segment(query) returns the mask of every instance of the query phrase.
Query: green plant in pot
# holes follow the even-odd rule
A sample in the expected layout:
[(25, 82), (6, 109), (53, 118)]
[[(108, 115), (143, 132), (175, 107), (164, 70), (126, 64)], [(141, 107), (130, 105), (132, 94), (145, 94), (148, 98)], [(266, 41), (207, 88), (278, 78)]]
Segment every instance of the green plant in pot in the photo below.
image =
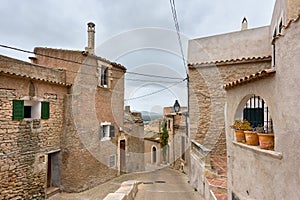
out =
[(236, 141), (239, 142), (245, 143), (246, 142), (245, 135), (244, 131), (251, 130), (252, 130), (250, 123), (245, 119), (243, 120), (235, 120), (234, 124), (230, 127), (233, 128), (235, 130), (236, 136)]

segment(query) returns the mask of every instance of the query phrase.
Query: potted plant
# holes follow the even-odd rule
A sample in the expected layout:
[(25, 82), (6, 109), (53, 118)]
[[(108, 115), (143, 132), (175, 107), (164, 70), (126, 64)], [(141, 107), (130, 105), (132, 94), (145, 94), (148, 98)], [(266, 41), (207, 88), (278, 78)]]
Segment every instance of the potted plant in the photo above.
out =
[(245, 131), (246, 144), (256, 146), (260, 143), (259, 142), (258, 135), (256, 131), (248, 130), (249, 131)]
[(272, 150), (274, 150), (274, 135), (272, 129), (273, 128), (268, 128), (266, 132), (263, 127), (259, 127), (257, 130), (258, 133), (259, 145), (261, 149)]
[(245, 141), (245, 135), (244, 131), (250, 130), (252, 129), (249, 122), (248, 121), (244, 119), (245, 120), (235, 120), (234, 124), (230, 127), (234, 129), (235, 129), (236, 137), (236, 141), (239, 142), (245, 143), (246, 139)]

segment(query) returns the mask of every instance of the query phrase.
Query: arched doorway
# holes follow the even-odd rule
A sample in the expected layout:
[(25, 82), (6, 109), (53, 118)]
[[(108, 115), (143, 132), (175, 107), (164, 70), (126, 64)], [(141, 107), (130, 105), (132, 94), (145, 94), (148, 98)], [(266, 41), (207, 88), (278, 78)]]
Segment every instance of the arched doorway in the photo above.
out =
[(152, 149), (152, 164), (156, 164), (157, 162), (157, 150), (156, 146), (153, 146)]

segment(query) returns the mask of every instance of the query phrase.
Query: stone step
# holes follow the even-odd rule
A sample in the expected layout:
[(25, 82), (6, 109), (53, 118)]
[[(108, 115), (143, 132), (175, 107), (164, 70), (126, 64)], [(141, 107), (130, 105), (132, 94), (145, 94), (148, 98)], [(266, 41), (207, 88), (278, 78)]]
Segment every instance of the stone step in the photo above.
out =
[(56, 194), (60, 193), (60, 188), (56, 187), (49, 187), (48, 189), (47, 187), (46, 197), (48, 198)]

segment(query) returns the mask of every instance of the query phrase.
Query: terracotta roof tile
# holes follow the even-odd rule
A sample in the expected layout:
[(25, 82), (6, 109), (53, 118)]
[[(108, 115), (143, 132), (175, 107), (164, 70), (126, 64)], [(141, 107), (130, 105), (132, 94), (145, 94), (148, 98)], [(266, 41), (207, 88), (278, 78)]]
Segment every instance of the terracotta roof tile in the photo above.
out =
[(25, 78), (27, 78), (35, 80), (42, 81), (50, 83), (55, 84), (66, 86), (71, 86), (71, 84), (68, 84), (61, 82), (48, 80), (41, 78), (34, 77), (19, 73), (15, 73), (6, 71), (4, 70), (0, 70), (0, 73), (4, 73), (5, 74), (17, 76)]
[(266, 77), (270, 76), (276, 73), (275, 69), (273, 68), (271, 69), (265, 69), (258, 72), (254, 74), (249, 75), (240, 79), (233, 81), (223, 85), (224, 90), (225, 89), (229, 89), (239, 85), (244, 84), (251, 81)]
[(246, 57), (248, 58), (242, 57), (244, 58), (231, 59), (216, 61), (207, 62), (199, 63), (188, 63), (188, 67), (195, 67), (196, 65), (199, 66), (205, 66), (221, 64), (233, 64), (246, 62), (261, 61), (267, 61), (271, 60), (271, 56), (264, 56), (260, 57)]

